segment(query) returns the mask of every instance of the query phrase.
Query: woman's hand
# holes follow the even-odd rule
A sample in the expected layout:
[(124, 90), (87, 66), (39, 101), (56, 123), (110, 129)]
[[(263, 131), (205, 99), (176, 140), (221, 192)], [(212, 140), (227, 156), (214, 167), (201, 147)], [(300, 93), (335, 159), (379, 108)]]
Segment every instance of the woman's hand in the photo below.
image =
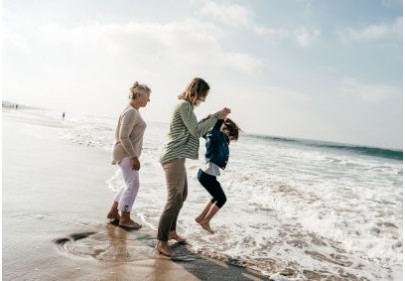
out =
[(219, 118), (220, 119), (225, 119), (230, 112), (231, 114), (231, 110), (229, 108), (225, 107), (223, 109), (218, 112)]
[(131, 159), (132, 161), (132, 170), (134, 170), (138, 171), (140, 168), (140, 163), (137, 157), (135, 157)]

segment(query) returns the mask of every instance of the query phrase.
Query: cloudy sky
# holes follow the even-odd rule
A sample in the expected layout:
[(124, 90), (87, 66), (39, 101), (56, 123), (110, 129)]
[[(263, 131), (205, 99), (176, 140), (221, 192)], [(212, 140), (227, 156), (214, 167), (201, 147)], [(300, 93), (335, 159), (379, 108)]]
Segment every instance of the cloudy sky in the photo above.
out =
[(200, 118), (227, 105), (233, 110), (232, 117), (246, 132), (396, 148), (402, 148), (402, 63), (403, 13), (402, 0), (341, 0), (337, 1), (309, 0), (263, 0), (229, 1), (195, 0), (138, 1), (130, 0), (3, 0), (2, 21), (3, 64), (2, 87), (3, 99), (25, 104), (64, 111), (117, 117), (127, 101), (128, 89), (134, 81), (144, 82), (152, 88), (151, 103), (142, 113), (146, 120), (166, 122), (178, 95), (193, 77), (200, 76), (209, 82), (211, 90), (206, 102), (195, 111)]

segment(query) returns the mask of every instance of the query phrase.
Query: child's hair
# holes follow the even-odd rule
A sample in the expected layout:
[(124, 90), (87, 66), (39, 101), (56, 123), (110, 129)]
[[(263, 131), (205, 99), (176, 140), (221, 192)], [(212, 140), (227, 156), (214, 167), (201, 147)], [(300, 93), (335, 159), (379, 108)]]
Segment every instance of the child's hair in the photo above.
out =
[(239, 131), (241, 130), (236, 123), (229, 118), (226, 118), (223, 123), (223, 129), (229, 132), (229, 136), (232, 136), (236, 142), (237, 139), (238, 140), (239, 135)]

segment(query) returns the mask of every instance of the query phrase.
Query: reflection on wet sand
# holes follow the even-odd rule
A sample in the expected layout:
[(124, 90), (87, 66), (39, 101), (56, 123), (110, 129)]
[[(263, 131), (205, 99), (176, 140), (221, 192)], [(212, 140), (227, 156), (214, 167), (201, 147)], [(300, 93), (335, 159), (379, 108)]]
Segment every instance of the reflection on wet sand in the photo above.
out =
[(93, 258), (97, 260), (110, 263), (114, 263), (117, 265), (115, 273), (119, 270), (125, 270), (125, 264), (129, 265), (133, 262), (145, 261), (149, 261), (148, 266), (153, 271), (161, 273), (167, 270), (172, 270), (173, 265), (181, 267), (197, 280), (267, 280), (257, 272), (217, 260), (204, 257), (196, 253), (192, 253), (187, 246), (177, 243), (170, 243), (175, 255), (170, 259), (159, 254), (154, 248), (157, 241), (153, 235), (153, 231), (146, 229), (139, 231), (128, 231), (112, 224), (107, 224), (101, 228), (98, 232), (90, 232), (76, 233), (54, 240), (61, 250), (71, 255), (87, 258)]

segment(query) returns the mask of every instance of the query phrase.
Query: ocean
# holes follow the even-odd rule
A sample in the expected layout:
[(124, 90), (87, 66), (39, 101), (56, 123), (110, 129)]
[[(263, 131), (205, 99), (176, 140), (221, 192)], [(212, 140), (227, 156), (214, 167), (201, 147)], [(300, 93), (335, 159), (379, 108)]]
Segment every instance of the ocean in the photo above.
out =
[[(180, 214), (178, 222), (178, 232), (187, 237), (192, 250), (208, 257), (224, 260), (230, 263), (256, 269), (276, 280), (295, 280), (320, 278), (328, 273), (340, 276), (346, 280), (401, 280), (403, 256), (402, 243), (403, 215), (403, 150), (375, 148), (318, 141), (258, 135), (243, 133), (237, 142), (231, 142), (229, 164), (219, 178), (227, 197), (227, 202), (212, 221), (211, 226), (217, 232), (210, 236), (193, 221), (209, 199), (209, 195), (196, 179), (197, 170), (203, 166), (204, 140), (200, 140), (200, 160), (187, 160), (189, 187), (189, 194)], [(134, 207), (134, 214), (141, 223), (156, 229), (167, 195), (163, 171), (158, 160), (164, 144), (168, 125), (146, 121), (148, 126), (145, 132), (140, 174), (141, 186)], [(53, 119), (56, 125), (44, 128), (63, 141), (94, 147), (104, 151), (111, 152), (117, 119), (113, 118), (69, 114), (63, 122), (59, 113), (43, 110), (25, 110), (21, 118), (36, 118), (38, 125), (43, 120)], [(121, 174), (118, 169), (113, 175), (99, 175), (107, 180), (105, 186), (97, 187), (111, 193), (111, 201), (115, 190), (122, 188)]]

